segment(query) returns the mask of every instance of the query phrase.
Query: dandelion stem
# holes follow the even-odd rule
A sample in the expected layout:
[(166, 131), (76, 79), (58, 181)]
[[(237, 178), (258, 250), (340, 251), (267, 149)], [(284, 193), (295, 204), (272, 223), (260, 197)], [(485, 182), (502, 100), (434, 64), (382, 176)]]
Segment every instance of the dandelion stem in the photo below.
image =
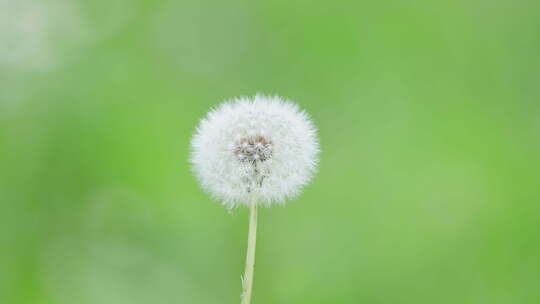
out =
[(250, 210), (249, 221), (249, 227), (246, 260), (244, 276), (242, 278), (242, 287), (241, 304), (251, 304), (251, 299), (253, 280), (254, 269), (255, 259), (256, 237), (257, 227), (257, 204), (255, 200), (253, 200), (250, 205), (249, 210)]

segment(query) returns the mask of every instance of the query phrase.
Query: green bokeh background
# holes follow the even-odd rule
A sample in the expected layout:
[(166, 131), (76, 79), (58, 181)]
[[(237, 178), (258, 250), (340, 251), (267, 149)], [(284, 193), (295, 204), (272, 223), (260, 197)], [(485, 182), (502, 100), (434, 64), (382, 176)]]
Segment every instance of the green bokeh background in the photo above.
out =
[(189, 140), (196, 123), (211, 107), (230, 97), (262, 93), (279, 94), (296, 101), (310, 113), (319, 129), (322, 151), (319, 173), (303, 195), (285, 206), (261, 210), (253, 302), (258, 304), (293, 303), (327, 304), (352, 303), (540, 303), (540, 280), (540, 1), (507, 1), (261, 1), (3, 0), (0, 5), (0, 200), (0, 304), (56, 304), (239, 303), (247, 230), (247, 211), (239, 208), (231, 213), (203, 193), (188, 169)]

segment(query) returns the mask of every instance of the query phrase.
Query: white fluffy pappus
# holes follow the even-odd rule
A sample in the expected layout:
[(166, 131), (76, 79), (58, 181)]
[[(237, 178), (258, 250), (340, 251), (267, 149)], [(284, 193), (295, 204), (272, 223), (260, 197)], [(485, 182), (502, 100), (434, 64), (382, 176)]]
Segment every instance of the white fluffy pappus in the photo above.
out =
[(299, 109), (296, 104), (277, 96), (257, 95), (253, 97), (242, 97), (224, 103), (212, 110), (200, 122), (191, 142), (191, 158), (192, 170), (200, 182), (204, 190), (230, 208), (255, 202), (269, 206), (274, 203), (283, 203), (299, 194), (304, 186), (309, 183), (315, 173), (318, 162), (319, 146), (316, 128), (305, 111)]

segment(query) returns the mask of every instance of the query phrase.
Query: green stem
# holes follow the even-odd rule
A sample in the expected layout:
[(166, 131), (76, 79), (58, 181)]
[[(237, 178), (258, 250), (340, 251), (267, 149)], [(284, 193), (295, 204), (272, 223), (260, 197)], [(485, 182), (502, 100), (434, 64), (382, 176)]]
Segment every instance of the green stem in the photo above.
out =
[(255, 260), (256, 237), (257, 229), (257, 204), (255, 200), (253, 200), (249, 207), (250, 212), (249, 217), (249, 227), (247, 247), (247, 251), (245, 269), (244, 275), (242, 278), (242, 287), (241, 304), (250, 304), (252, 291), (253, 279)]

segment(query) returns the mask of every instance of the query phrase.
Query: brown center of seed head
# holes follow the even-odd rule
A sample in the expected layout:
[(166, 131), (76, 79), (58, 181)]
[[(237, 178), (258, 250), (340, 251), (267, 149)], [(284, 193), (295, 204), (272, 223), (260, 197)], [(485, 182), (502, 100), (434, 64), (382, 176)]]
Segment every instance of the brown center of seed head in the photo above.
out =
[(267, 160), (271, 157), (272, 153), (272, 142), (268, 140), (262, 136), (255, 136), (253, 137), (249, 137), (241, 138), (235, 145), (233, 150), (236, 156), (240, 161), (245, 162), (262, 162)]

